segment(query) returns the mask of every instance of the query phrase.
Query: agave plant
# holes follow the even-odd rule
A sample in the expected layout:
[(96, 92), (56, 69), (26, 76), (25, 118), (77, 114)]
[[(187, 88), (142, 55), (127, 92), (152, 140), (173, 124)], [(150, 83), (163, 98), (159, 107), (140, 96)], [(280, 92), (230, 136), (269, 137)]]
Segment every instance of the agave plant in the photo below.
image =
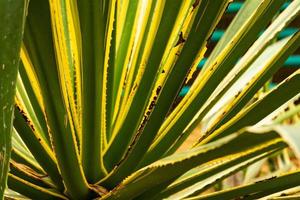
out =
[[(224, 190), (202, 193), (233, 174), (273, 155), (277, 155), (289, 146), (297, 152), (299, 147), (297, 143), (299, 125), (281, 125), (283, 121), (299, 111), (299, 105), (287, 114), (281, 109), (300, 95), (300, 71), (298, 70), (281, 83), (262, 95), (257, 94), (284, 62), (300, 45), (300, 32), (276, 41), (276, 35), (300, 13), (300, 0), (294, 0), (284, 11), (278, 12), (286, 0), (247, 0), (213, 50), (200, 73), (195, 73), (195, 69), (207, 50), (206, 46), (214, 30), (226, 10), (230, 0), (69, 0), (21, 0), (17, 1), (1, 0), (0, 5), (1, 26), (0, 33), (0, 98), (1, 113), (0, 118), (0, 195), (10, 198), (55, 199), (185, 199), (232, 199), (237, 198), (256, 199), (294, 188), (300, 184), (300, 171), (295, 171), (258, 182), (252, 182)], [(191, 147), (181, 152), (177, 150), (200, 123), (203, 131)], [(191, 79), (195, 79), (188, 93), (178, 102), (178, 95), (182, 86)]]

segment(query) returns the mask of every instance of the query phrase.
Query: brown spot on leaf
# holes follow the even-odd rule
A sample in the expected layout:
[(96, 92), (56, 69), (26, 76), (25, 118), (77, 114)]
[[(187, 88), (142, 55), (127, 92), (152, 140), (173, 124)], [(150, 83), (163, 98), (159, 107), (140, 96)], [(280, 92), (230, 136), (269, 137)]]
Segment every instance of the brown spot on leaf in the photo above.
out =
[(158, 86), (156, 90), (156, 94), (158, 95), (159, 94), (161, 90), (161, 86)]
[(200, 0), (195, 0), (194, 4), (192, 6), (194, 10), (199, 4), (200, 2)]
[[(175, 46), (175, 47), (185, 42), (186, 41), (183, 36), (183, 34), (184, 33), (180, 32), (178, 41), (177, 42)], [(177, 56), (177, 53), (176, 54)]]

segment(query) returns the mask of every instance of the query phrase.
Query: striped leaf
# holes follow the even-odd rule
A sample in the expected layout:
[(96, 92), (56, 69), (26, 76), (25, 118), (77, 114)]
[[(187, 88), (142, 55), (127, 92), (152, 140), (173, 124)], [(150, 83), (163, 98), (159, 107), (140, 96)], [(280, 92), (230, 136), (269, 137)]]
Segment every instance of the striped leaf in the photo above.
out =
[(60, 85), (59, 69), (57, 66), (55, 54), (55, 47), (51, 30), (51, 19), (50, 6), (46, 0), (40, 1), (32, 0), (29, 4), (28, 12), (24, 36), (24, 48), (28, 55), (25, 60), (22, 59), (25, 69), (32, 73), (29, 77), (36, 77), (37, 85), (41, 94), (42, 104), (44, 107), (44, 113), (47, 123), (48, 131), (50, 132), (52, 141), (52, 147), (55, 151), (59, 171), (64, 180), (64, 183), (67, 189), (67, 193), (72, 196), (78, 198), (83, 198), (89, 195), (89, 188), (82, 169), (79, 158), (79, 147), (77, 144), (73, 120), (70, 116), (71, 111), (70, 106), (64, 103), (63, 89)]
[[(246, 52), (246, 51), (255, 40), (258, 34), (267, 24), (272, 18), (277, 10), (283, 2), (279, 1), (258, 1), (255, 3), (249, 3), (244, 6), (250, 6), (242, 10), (240, 15), (237, 15), (237, 20), (242, 20), (244, 24), (235, 33), (234, 37), (231, 37), (230, 41), (226, 47), (222, 49), (218, 56), (200, 76), (198, 76), (192, 87), (191, 92), (187, 94), (184, 98), (168, 117), (162, 125), (158, 134), (159, 135), (144, 158), (142, 165), (149, 164), (158, 158), (167, 151), (172, 144), (176, 141), (179, 136), (184, 130), (191, 120), (197, 113), (224, 77), (229, 73), (232, 68), (232, 65), (238, 60), (239, 56)], [(249, 12), (252, 11), (251, 17), (240, 19), (244, 12)]]
[(11, 148), (12, 122), (13, 118), (14, 102), (17, 74), (19, 59), (19, 55), (25, 20), (25, 11), (27, 8), (27, 0), (13, 1), (5, 0), (0, 2), (0, 21), (1, 25), (0, 32), (0, 63), (1, 67), (0, 71), (0, 107), (1, 111), (0, 120), (0, 186), (0, 198), (3, 198), (5, 187), (6, 189), (6, 184), (8, 169)]
[[(21, 45), (22, 27), (27, 1), (13, 2), (4, 0), (0, 4), (1, 22), (5, 23), (0, 32), (0, 73), (0, 107), (5, 111), (0, 117), (0, 130), (5, 131), (0, 136), (0, 187), (1, 198), (7, 181), (4, 198), (37, 199), (187, 199), (274, 198), (286, 192), (290, 195), (297, 193), (298, 171), (289, 174), (294, 165), (292, 156), (299, 156), (298, 131), (298, 109), (300, 76), (298, 70), (278, 85), (269, 88), (271, 78), (299, 46), (300, 34), (296, 27), (289, 31), (281, 32), (291, 26), (296, 26), (295, 19), (300, 12), (300, 0), (295, 0), (288, 3), (284, 0), (247, 0), (237, 5), (243, 5), (223, 34), (216, 27), (225, 27), (229, 10), (237, 3), (230, 0), (100, 0), (29, 0), (23, 43)], [(282, 174), (279, 178), (253, 184), (252, 179), (266, 177), (259, 173), (261, 165), (270, 167), (267, 176)], [(243, 180), (229, 189), (222, 188), (229, 178), (242, 171), (246, 172)], [(199, 131), (193, 134), (187, 148), (181, 146), (195, 129)], [(183, 97), (180, 92), (187, 85), (190, 89)], [(214, 49), (210, 48), (222, 34), (222, 37)], [(22, 59), (17, 74), (18, 56)], [(13, 111), (15, 118), (11, 127)]]
[(277, 134), (259, 134), (249, 133), (237, 133), (233, 135), (209, 144), (192, 149), (188, 151), (170, 156), (157, 161), (152, 164), (137, 171), (128, 177), (123, 181), (116, 188), (102, 198), (105, 199), (117, 199), (121, 198), (124, 199), (134, 197), (160, 184), (168, 181), (181, 175), (186, 171), (214, 160), (226, 155), (230, 155), (248, 150), (248, 149), (257, 147), (272, 140), (276, 143), (282, 141)]

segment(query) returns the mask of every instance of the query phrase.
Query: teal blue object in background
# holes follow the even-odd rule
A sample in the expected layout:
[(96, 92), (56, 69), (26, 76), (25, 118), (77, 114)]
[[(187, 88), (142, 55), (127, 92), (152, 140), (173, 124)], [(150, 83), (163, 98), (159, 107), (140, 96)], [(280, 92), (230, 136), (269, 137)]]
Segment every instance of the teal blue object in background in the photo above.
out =
[[(242, 7), (243, 3), (244, 2), (234, 2), (232, 3), (231, 3), (228, 7), (226, 11), (228, 13), (235, 13)], [(283, 10), (284, 9), (289, 5), (289, 2), (286, 2), (282, 7), (281, 9)]]
[(189, 92), (190, 86), (184, 86), (181, 90), (179, 94), (179, 96), (185, 96), (183, 95), (187, 94), (188, 90)]
[[(278, 39), (282, 39), (283, 38), (291, 35), (297, 32), (299, 30), (296, 28), (287, 28), (285, 29), (278, 34)], [(223, 35), (225, 31), (223, 30), (217, 30), (212, 34), (211, 41), (216, 42), (220, 40)]]
[(300, 55), (293, 55), (291, 56), (285, 61), (284, 66), (288, 66), (289, 68), (289, 66), (298, 67), (300, 66)]
[[(285, 61), (284, 66), (287, 67), (299, 67), (300, 65), (300, 55), (292, 55)], [(208, 58), (203, 58), (198, 65), (198, 68), (202, 68), (205, 63), (207, 59)]]

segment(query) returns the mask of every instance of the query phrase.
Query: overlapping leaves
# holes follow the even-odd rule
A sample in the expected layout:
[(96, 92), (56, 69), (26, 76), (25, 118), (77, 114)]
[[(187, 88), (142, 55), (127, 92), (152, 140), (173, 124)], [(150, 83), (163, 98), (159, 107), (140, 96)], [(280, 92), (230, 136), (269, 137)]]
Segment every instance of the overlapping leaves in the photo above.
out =
[[(272, 76), (283, 63), (300, 45), (300, 32), (275, 42), (276, 35), (296, 17), (300, 10), (300, 0), (294, 0), (286, 9), (278, 13), (285, 0), (248, 0), (231, 23), (226, 32), (209, 57), (202, 71), (197, 76), (188, 94), (176, 105), (177, 96), (183, 84), (194, 75), (194, 69), (205, 53), (207, 42), (231, 1), (227, 0), (132, 0), (97, 1), (73, 0), (30, 0), (21, 52), (21, 61), (18, 78), (13, 77), (12, 81), (17, 80), (16, 108), (12, 142), (13, 146), (10, 161), (7, 196), (15, 196), (14, 191), (32, 199), (87, 199), (91, 198), (114, 199), (155, 199), (168, 198), (172, 199), (193, 198), (237, 198), (244, 195), (248, 198), (257, 198), (294, 187), (299, 184), (297, 172), (261, 183), (259, 187), (254, 184), (201, 196), (203, 191), (238, 171), (256, 162), (283, 150), (289, 145), (295, 149), (294, 139), (298, 138), (292, 128), (273, 126), (266, 128), (244, 128), (256, 125), (300, 93), (300, 74), (299, 70), (255, 101), (254, 96)], [(207, 125), (204, 132), (194, 147), (182, 153), (175, 152), (199, 123)], [(5, 84), (0, 88), (10, 92), (10, 101), (1, 98), (1, 102), (12, 102), (13, 90)], [(2, 116), (1, 123), (11, 129)], [(11, 49), (14, 55), (18, 55), (18, 49)], [(289, 184), (284, 183), (289, 177), (293, 177)], [(10, 63), (17, 58), (8, 57)], [(6, 74), (1, 72), (1, 82)], [(241, 82), (246, 77), (250, 77), (247, 82)], [(11, 133), (5, 131), (4, 139)], [(278, 117), (273, 123), (281, 122)], [(6, 170), (2, 170), (3, 176), (7, 174)], [(265, 187), (265, 191), (258, 188)]]

